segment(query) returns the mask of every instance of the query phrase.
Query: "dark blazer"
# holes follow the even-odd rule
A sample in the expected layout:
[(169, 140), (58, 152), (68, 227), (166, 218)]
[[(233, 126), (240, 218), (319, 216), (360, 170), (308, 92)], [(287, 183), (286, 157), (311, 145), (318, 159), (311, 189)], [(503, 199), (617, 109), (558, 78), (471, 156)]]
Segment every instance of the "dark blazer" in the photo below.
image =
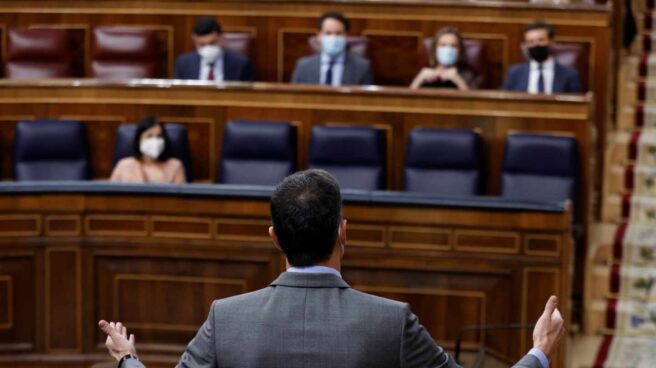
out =
[[(307, 367), (326, 368), (363, 368), (367, 367), (386, 368), (412, 367), (421, 368), (439, 367), (448, 368), (459, 367), (449, 355), (434, 342), (407, 304), (355, 291), (337, 275), (283, 272), (269, 287), (253, 292), (215, 301), (211, 307), (208, 318), (186, 349), (178, 365), (179, 368), (200, 368), (233, 367), (247, 368), (268, 367), (303, 368)], [(515, 366), (525, 368), (541, 368), (539, 360), (528, 354)], [(127, 360), (121, 368), (142, 368), (142, 364), (135, 360)]]
[[(255, 79), (250, 60), (247, 57), (223, 48), (223, 57), (224, 81), (243, 81), (247, 82), (254, 81)], [(199, 80), (200, 68), (201, 59), (199, 54), (195, 51), (182, 54), (176, 58), (174, 74), (173, 79), (186, 79)]]
[[(556, 62), (554, 69), (553, 93), (581, 93), (583, 92), (578, 71), (576, 69), (562, 65)], [(511, 91), (527, 91), (528, 87), (530, 68), (530, 62), (512, 65), (509, 70), (506, 79), (500, 89)]]
[[(373, 74), (370, 61), (348, 51), (345, 58), (341, 85), (369, 85), (373, 84)], [(319, 84), (321, 75), (321, 53), (309, 56), (300, 59), (297, 63), (291, 79), (291, 83), (304, 84)]]

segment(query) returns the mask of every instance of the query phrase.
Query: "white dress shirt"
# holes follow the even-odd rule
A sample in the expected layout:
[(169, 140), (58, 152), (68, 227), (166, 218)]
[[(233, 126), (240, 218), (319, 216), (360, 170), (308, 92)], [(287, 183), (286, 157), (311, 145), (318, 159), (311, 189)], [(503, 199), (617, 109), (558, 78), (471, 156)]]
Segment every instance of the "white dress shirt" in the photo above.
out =
[[(224, 80), (223, 63), (223, 56), (224, 55), (220, 54), (215, 61), (213, 66), (214, 76), (214, 81), (221, 82)], [(210, 64), (201, 59), (200, 66), (199, 80), (207, 81), (208, 79), (210, 68)]]
[[(550, 57), (542, 63), (542, 69), (544, 85), (544, 93), (549, 94), (553, 94), (553, 85), (555, 73), (555, 63), (554, 58)], [(530, 62), (530, 68), (527, 93), (536, 94), (538, 93), (538, 86), (539, 72), (540, 64), (532, 59)]]
[[(345, 59), (346, 54), (343, 52), (335, 57), (335, 59), (332, 70), (332, 79), (331, 86), (341, 86), (344, 69)], [(325, 53), (321, 53), (320, 85), (326, 84), (326, 76), (329, 66), (331, 59), (331, 57)]]
[(341, 274), (335, 269), (328, 267), (324, 266), (320, 266), (314, 265), (315, 266), (297, 267), (291, 267), (287, 269), (287, 272), (298, 273), (322, 273), (333, 274), (341, 278)]

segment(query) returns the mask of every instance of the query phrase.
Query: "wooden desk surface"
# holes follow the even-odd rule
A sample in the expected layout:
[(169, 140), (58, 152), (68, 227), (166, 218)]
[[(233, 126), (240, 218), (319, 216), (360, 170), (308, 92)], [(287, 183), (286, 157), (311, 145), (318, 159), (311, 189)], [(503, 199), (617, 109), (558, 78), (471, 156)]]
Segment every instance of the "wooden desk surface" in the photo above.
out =
[[(268, 240), (269, 213), (268, 190), (204, 185), (167, 186), (119, 185), (94, 183), (0, 183), (0, 366), (14, 366), (19, 360), (28, 366), (82, 367), (105, 358), (102, 336), (95, 324), (99, 318), (122, 320), (137, 336), (140, 356), (148, 362), (172, 365), (205, 318), (212, 300), (265, 287), (283, 268), (282, 258)], [(560, 308), (568, 319), (571, 278), (570, 212), (561, 204), (522, 204), (482, 198), (478, 208), (474, 199), (466, 203), (388, 193), (344, 193), (344, 216), (349, 220), (347, 249), (342, 275), (356, 289), (408, 302), (437, 342), (450, 349), (462, 325), (511, 322), (531, 323), (537, 319), (549, 294), (560, 296)], [(498, 355), (513, 361), (530, 348), (531, 332), (490, 331), (465, 336), (465, 349), (474, 349), (484, 343)], [(554, 367), (564, 367), (564, 348), (554, 359)], [(389, 196), (397, 196), (398, 201), (391, 204)]]

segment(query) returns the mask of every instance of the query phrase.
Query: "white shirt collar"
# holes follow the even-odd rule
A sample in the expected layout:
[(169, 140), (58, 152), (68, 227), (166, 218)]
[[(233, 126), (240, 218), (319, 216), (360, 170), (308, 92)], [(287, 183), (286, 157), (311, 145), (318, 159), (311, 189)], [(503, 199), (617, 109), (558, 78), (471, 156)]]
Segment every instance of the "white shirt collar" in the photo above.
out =
[(341, 278), (341, 274), (335, 269), (329, 267), (313, 265), (314, 266), (298, 267), (293, 266), (287, 269), (287, 272), (298, 273), (314, 273), (329, 274), (333, 274)]
[[(553, 70), (555, 67), (555, 60), (550, 56), (549, 58), (545, 60), (542, 64), (542, 70)], [(530, 60), (530, 69), (533, 70), (538, 70), (540, 65), (539, 63), (534, 60)]]
[[(343, 52), (334, 57), (336, 65), (337, 64), (344, 64), (345, 60), (346, 52)], [(330, 63), (331, 59), (331, 57), (327, 54), (323, 52), (321, 54), (321, 62), (322, 64), (326, 64)]]

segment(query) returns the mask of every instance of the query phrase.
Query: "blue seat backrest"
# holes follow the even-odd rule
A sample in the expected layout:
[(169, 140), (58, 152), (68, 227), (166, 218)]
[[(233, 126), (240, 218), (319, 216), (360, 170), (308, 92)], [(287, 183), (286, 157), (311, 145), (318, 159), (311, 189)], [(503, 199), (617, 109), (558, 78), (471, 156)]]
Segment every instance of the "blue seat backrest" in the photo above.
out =
[(90, 163), (85, 126), (78, 121), (40, 120), (38, 121), (24, 121), (17, 123), (13, 149), (13, 171), (14, 179), (18, 181), (47, 180), (88, 180), (90, 176)]
[[(193, 177), (192, 164), (188, 138), (188, 134), (186, 126), (179, 124), (168, 123), (163, 125), (168, 137), (170, 146), (169, 148), (171, 156), (177, 158), (182, 162), (185, 169), (185, 174), (187, 182), (191, 182)], [(137, 128), (137, 124), (130, 124), (128, 125), (121, 125), (117, 130), (115, 149), (114, 153), (113, 166), (120, 160), (133, 154), (133, 143)]]
[(404, 172), (404, 187), (406, 191), (431, 193), (449, 196), (468, 196), (481, 194), (482, 190), (483, 165), (481, 140), (478, 134), (470, 130), (415, 128), (410, 132), (407, 142)]
[(336, 177), (342, 188), (350, 189), (379, 190), (385, 189), (386, 167), (386, 145), (384, 131), (373, 127), (357, 126), (316, 126), (312, 129), (308, 160), (310, 168), (317, 168), (326, 170)]
[(531, 134), (514, 134), (507, 137), (505, 148), (501, 178), (501, 195), (506, 198), (541, 201), (559, 201), (570, 199), (576, 204), (579, 179), (579, 158), (576, 140), (571, 137)]
[(294, 172), (296, 168), (297, 145), (296, 128), (288, 122), (277, 121), (232, 120), (225, 125), (219, 168), (219, 182), (226, 184), (265, 185), (275, 185)]

